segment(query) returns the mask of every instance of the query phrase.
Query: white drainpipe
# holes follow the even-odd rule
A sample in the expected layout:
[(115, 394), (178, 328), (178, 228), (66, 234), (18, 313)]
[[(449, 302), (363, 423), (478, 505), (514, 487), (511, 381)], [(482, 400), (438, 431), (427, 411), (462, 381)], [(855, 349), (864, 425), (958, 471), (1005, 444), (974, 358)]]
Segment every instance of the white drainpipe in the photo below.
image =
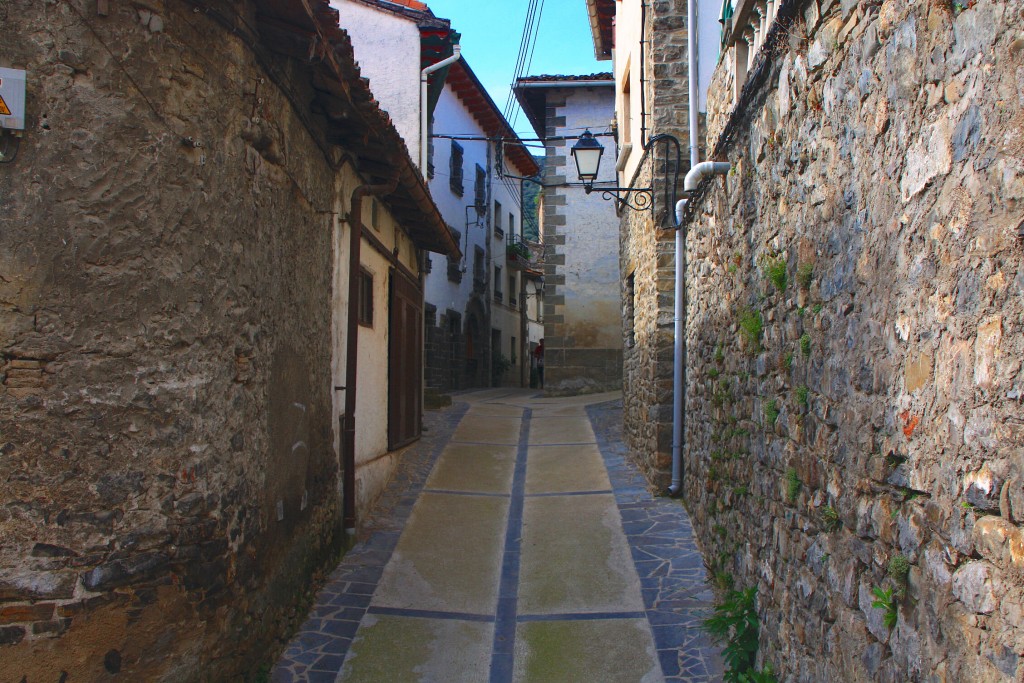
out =
[(421, 124), (420, 172), (425, 178), (427, 174), (429, 133), (427, 104), (428, 100), (428, 78), (430, 74), (443, 68), (460, 59), (461, 51), (461, 45), (457, 43), (453, 45), (453, 55), (439, 62), (422, 69), (420, 83), (420, 102)]
[[(685, 386), (684, 377), (686, 361), (685, 346), (685, 233), (681, 228), (676, 230), (675, 245), (674, 359), (673, 376), (673, 415), (672, 480), (668, 491), (671, 496), (677, 496), (682, 490), (682, 459), (684, 422), (683, 413)], [(688, 58), (690, 170), (685, 178), (684, 193), (688, 195), (695, 191), (701, 180), (708, 174), (725, 174), (730, 168), (730, 163), (700, 162), (698, 141), (699, 131), (699, 102), (697, 44), (697, 11), (696, 0), (688, 0)], [(676, 225), (680, 226), (687, 199), (681, 199), (675, 206)]]

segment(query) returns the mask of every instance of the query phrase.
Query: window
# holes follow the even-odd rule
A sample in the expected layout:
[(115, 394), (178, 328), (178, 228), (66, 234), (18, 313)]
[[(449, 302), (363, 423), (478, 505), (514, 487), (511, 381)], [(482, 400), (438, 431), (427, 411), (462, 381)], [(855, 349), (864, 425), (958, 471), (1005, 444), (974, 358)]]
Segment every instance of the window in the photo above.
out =
[(508, 277), (509, 291), (508, 303), (510, 307), (515, 308), (517, 304), (517, 300), (516, 273), (509, 273)]
[[(448, 256), (447, 261), (448, 261), (447, 276), (450, 281), (455, 282), (461, 282), (463, 274), (461, 260), (455, 256)], [(449, 226), (449, 228), (456, 243), (461, 243), (461, 233), (457, 230)]]
[(463, 176), (463, 147), (456, 141), (452, 139), (451, 144), (450, 166), (449, 170), (450, 188), (453, 193), (460, 197), (464, 195)]
[(494, 232), (496, 237), (501, 237), (505, 234), (502, 228), (502, 206), (500, 202), (496, 201), (494, 203)]
[(372, 273), (361, 267), (359, 276), (358, 307), (358, 321), (361, 326), (373, 327), (373, 295), (374, 279)]
[(510, 358), (512, 365), (516, 365), (518, 356), (517, 353), (517, 341), (515, 336), (511, 337), (510, 350)]
[(508, 230), (510, 235), (516, 235), (515, 224), (515, 218), (514, 214), (510, 212), (508, 215)]
[(433, 178), (435, 173), (434, 163), (433, 159), (434, 155), (434, 138), (432, 133), (433, 129), (433, 117), (431, 116), (429, 121), (427, 141), (427, 179), (429, 180)]
[(473, 277), (474, 291), (481, 293), (485, 293), (486, 289), (485, 252), (479, 245), (474, 245)]
[(478, 214), (482, 214), (486, 208), (486, 172), (478, 163), (476, 166), (476, 176), (474, 188), (474, 196), (475, 204)]
[(502, 268), (498, 266), (495, 266), (494, 271), (494, 300), (502, 303), (503, 297), (501, 289), (502, 283)]

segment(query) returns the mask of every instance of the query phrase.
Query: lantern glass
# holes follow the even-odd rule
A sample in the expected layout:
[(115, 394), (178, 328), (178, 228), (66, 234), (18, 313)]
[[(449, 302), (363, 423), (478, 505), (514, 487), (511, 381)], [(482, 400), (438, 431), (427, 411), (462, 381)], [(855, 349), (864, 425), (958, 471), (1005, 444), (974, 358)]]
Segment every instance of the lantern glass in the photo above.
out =
[(576, 144), (572, 147), (571, 152), (575, 160), (580, 180), (586, 184), (591, 184), (596, 180), (604, 148), (593, 136), (588, 129), (581, 135)]

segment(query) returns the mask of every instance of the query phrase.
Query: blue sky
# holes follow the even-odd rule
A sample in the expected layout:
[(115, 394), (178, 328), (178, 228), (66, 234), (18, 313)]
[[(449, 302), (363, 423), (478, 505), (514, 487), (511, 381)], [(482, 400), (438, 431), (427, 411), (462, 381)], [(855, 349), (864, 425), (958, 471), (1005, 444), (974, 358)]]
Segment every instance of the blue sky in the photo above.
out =
[[(462, 33), (463, 54), (499, 108), (504, 108), (514, 73), (528, 7), (528, 0), (425, 0), (436, 16), (451, 20), (452, 28)], [(557, 74), (586, 74), (612, 70), (611, 61), (596, 61), (585, 0), (543, 0), (543, 9), (532, 64), (524, 75)], [(524, 114), (519, 113), (518, 118), (513, 115), (515, 129), (523, 137), (536, 137)]]

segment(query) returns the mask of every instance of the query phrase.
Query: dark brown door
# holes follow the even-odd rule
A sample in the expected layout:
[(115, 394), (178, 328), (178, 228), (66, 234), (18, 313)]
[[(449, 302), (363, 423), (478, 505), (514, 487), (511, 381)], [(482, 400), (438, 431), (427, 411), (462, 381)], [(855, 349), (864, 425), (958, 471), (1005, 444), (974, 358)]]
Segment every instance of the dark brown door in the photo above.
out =
[(422, 293), (417, 283), (398, 271), (391, 270), (391, 279), (389, 343), (389, 410), (388, 423), (389, 449), (397, 449), (420, 437), (422, 377), (422, 338), (423, 322)]

